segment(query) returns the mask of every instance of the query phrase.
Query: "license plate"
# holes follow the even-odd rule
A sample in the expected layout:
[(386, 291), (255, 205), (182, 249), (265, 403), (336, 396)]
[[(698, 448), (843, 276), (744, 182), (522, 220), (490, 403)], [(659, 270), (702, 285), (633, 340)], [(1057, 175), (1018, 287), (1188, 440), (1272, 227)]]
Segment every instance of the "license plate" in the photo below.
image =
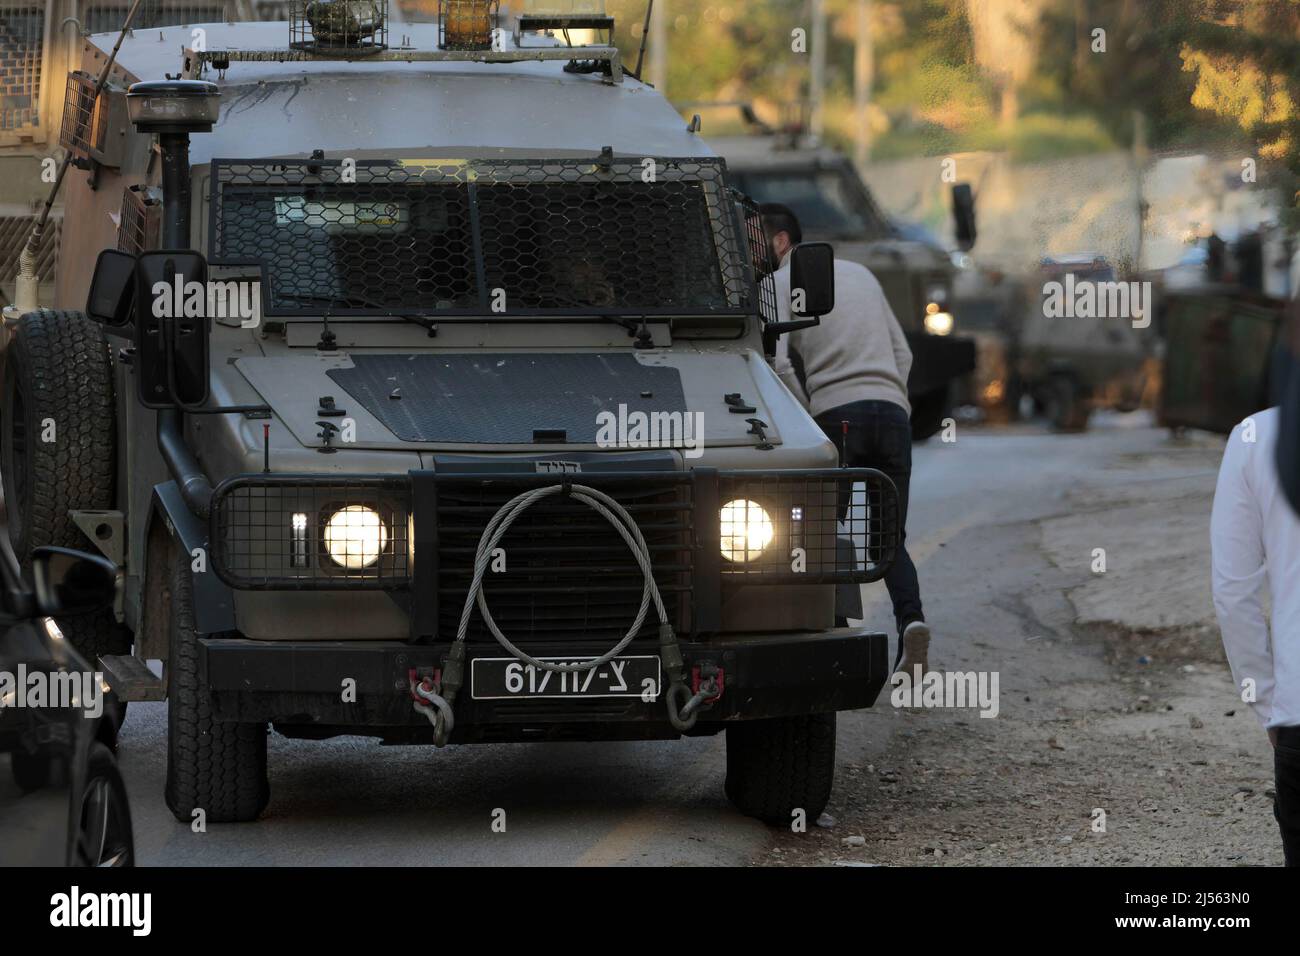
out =
[[(512, 658), (474, 658), (471, 663), (471, 698), (476, 699), (570, 698), (640, 697), (649, 702), (658, 698), (660, 691), (660, 660), (656, 655), (616, 657), (592, 669), (576, 672), (552, 672)], [(559, 664), (576, 664), (591, 661), (594, 657), (545, 657), (538, 660)]]

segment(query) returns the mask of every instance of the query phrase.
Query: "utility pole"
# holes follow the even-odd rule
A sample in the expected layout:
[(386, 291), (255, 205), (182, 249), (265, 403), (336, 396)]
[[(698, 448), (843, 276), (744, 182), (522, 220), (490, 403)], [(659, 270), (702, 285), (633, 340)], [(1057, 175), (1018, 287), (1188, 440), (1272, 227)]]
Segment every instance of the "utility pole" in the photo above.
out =
[(1144, 236), (1147, 214), (1147, 206), (1144, 190), (1144, 171), (1149, 158), (1147, 120), (1145, 114), (1139, 109), (1134, 109), (1132, 113), (1134, 128), (1132, 150), (1132, 154), (1137, 222), (1137, 235), (1134, 259), (1134, 270), (1139, 273), (1143, 270), (1144, 247)]
[(857, 0), (856, 42), (854, 68), (855, 94), (855, 165), (861, 170), (870, 158), (871, 133), (868, 113), (874, 76), (874, 51), (870, 26), (871, 0)]
[(671, 17), (670, 0), (655, 0), (650, 26), (649, 55), (649, 82), (663, 95), (667, 95), (666, 90), (668, 61), (668, 26)]
[(811, 55), (812, 59), (810, 93), (810, 133), (815, 140), (820, 140), (824, 131), (824, 120), (823, 111), (826, 75), (827, 24), (824, 0), (811, 0), (812, 20)]

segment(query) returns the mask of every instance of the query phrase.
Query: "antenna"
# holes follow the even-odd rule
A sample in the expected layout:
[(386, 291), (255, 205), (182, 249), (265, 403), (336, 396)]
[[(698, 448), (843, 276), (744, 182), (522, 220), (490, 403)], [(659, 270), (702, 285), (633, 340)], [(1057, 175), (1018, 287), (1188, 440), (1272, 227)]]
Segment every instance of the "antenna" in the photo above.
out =
[(648, 0), (646, 13), (636, 67), (633, 73), (638, 81), (642, 81), (642, 68), (647, 44), (654, 5), (654, 0)]

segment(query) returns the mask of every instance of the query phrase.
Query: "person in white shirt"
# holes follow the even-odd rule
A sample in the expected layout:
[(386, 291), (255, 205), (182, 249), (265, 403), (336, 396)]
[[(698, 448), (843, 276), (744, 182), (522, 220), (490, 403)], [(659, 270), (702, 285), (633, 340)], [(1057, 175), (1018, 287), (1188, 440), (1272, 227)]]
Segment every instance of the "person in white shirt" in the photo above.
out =
[[(878, 280), (861, 264), (837, 258), (834, 263), (836, 307), (815, 326), (780, 337), (773, 366), (789, 389), (805, 406), (831, 441), (842, 448), (846, 466), (879, 468), (895, 483), (899, 498), (899, 536), (893, 565), (884, 579), (892, 602), (899, 636), (895, 670), (911, 679), (927, 670), (931, 631), (924, 618), (918, 576), (905, 545), (911, 466), (911, 431), (907, 384), (913, 356)], [(759, 207), (775, 263), (781, 264), (774, 275), (779, 320), (790, 320), (790, 253), (803, 239), (796, 215), (785, 205), (769, 203)]]
[[(1276, 783), (1275, 814), (1280, 827), (1287, 866), (1300, 866), (1300, 585), (1300, 520), (1282, 493), (1275, 464), (1280, 415), (1276, 407), (1245, 418), (1230, 434), (1220, 468), (1211, 517), (1212, 593), (1227, 658), (1239, 692), (1264, 727), (1273, 746)], [(1271, 621), (1265, 610), (1264, 591), (1271, 599)]]

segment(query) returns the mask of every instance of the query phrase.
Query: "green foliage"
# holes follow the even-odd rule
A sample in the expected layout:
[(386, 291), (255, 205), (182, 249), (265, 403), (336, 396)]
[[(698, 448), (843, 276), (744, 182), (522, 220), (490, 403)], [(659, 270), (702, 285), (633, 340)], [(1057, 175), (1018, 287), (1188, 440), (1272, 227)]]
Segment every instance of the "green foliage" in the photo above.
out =
[[(1300, 0), (1042, 0), (1038, 5), (1011, 4), (1003, 9), (1039, 9), (1040, 18), (1024, 27), (1029, 63), (1015, 65), (1015, 108), (1008, 112), (1001, 101), (1005, 64), (978, 61), (970, 11), (1000, 7), (1009, 0), (872, 0), (874, 71), (871, 114), (874, 154), (881, 158), (985, 148), (1007, 150), (1024, 161), (1128, 146), (1134, 140), (1136, 115), (1143, 116), (1151, 149), (1236, 147), (1300, 170)], [(668, 94), (674, 101), (745, 100), (755, 103), (764, 119), (775, 121), (780, 106), (805, 99), (812, 57), (791, 49), (794, 29), (813, 36), (809, 0), (658, 0), (670, 17)], [(852, 99), (858, 0), (825, 0), (830, 36), (824, 116), (828, 140), (847, 147), (860, 124)], [(635, 62), (646, 0), (608, 0), (629, 65)], [(1096, 29), (1105, 30), (1105, 52), (1093, 51)]]

